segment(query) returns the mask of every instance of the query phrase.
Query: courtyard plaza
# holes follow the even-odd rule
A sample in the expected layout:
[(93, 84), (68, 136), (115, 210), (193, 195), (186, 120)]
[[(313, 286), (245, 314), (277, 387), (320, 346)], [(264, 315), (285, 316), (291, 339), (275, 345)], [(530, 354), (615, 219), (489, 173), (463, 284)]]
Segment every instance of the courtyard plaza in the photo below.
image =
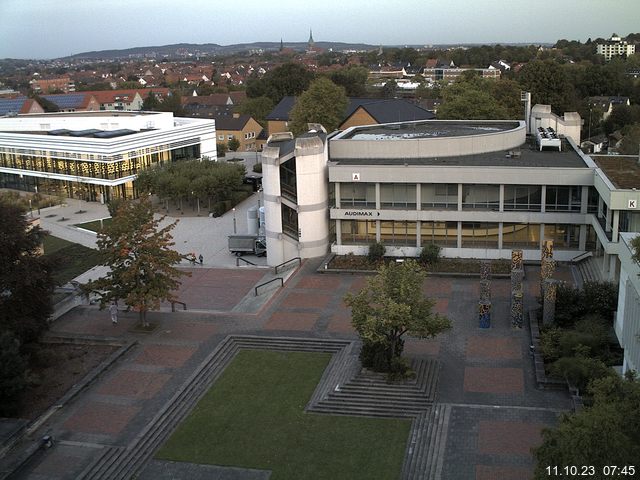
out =
[[(365, 285), (367, 275), (316, 273), (322, 259), (309, 260), (285, 274), (284, 287), (255, 296), (254, 287), (274, 277), (272, 270), (235, 266), (235, 258), (226, 251), (226, 242), (220, 243), (233, 227), (229, 214), (217, 219), (205, 217), (182, 218), (175, 232), (176, 248), (204, 254), (204, 266), (184, 266), (194, 273), (177, 294), (188, 306), (188, 311), (171, 312), (167, 307), (147, 315), (156, 328), (148, 334), (136, 332), (137, 313), (121, 311), (118, 325), (112, 325), (107, 311), (90, 304), (77, 307), (50, 326), (53, 336), (138, 342), (73, 400), (48, 418), (32, 437), (46, 433), (56, 437), (56, 446), (32, 458), (16, 478), (55, 480), (78, 479), (107, 448), (122, 452), (135, 443), (158, 413), (211, 354), (229, 335), (345, 340), (357, 340), (343, 296), (348, 292), (356, 292)], [(567, 392), (539, 390), (535, 383), (528, 328), (514, 331), (509, 324), (510, 279), (492, 279), (492, 328), (478, 329), (477, 304), (479, 293), (479, 278), (428, 277), (424, 283), (425, 294), (435, 300), (435, 310), (450, 317), (454, 329), (432, 340), (406, 339), (405, 356), (415, 359), (439, 360), (440, 368), (435, 405), (449, 412), (439, 437), (437, 479), (448, 480), (530, 479), (534, 465), (530, 449), (540, 444), (542, 428), (555, 425), (559, 414), (572, 408)], [(141, 468), (138, 478), (240, 479), (269, 478), (269, 472), (243, 468), (184, 464), (150, 458)], [(539, 285), (539, 267), (526, 266), (525, 309), (534, 307)], [(85, 215), (72, 223), (91, 220), (90, 209), (104, 208), (94, 204), (82, 205)], [(571, 270), (560, 265), (556, 278), (572, 281)], [(256, 201), (249, 199), (236, 212), (248, 207)], [(71, 229), (68, 225), (51, 233), (55, 234)], [(208, 233), (218, 244), (203, 239)], [(77, 204), (65, 208), (78, 211)], [(60, 214), (74, 215), (68, 209)]]

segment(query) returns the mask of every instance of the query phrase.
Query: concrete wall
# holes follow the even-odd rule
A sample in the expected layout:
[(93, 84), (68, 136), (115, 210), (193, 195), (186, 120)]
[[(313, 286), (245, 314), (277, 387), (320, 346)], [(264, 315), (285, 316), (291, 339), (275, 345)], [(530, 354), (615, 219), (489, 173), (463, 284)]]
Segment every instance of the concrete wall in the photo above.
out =
[[(352, 158), (365, 158), (369, 159), (384, 158), (421, 158), (446, 157), (468, 155), (507, 150), (520, 148), (526, 139), (526, 128), (524, 122), (517, 122), (520, 124), (515, 128), (510, 130), (473, 135), (464, 135), (449, 137), (438, 137), (409, 139), (379, 140), (353, 140), (346, 137), (350, 134), (348, 130), (343, 134), (331, 140), (331, 159)], [(443, 121), (429, 121), (428, 123), (436, 124)], [(488, 126), (496, 122), (486, 121)], [(448, 123), (454, 123), (457, 121), (446, 121)], [(459, 121), (463, 124), (469, 121)]]
[(620, 344), (624, 349), (624, 355), (623, 372), (640, 369), (640, 342), (637, 337), (640, 327), (640, 267), (632, 258), (632, 250), (629, 241), (638, 234), (621, 234), (619, 258), (621, 267), (620, 272), (618, 306), (614, 324), (614, 328)]
[(572, 138), (573, 142), (579, 145), (581, 140), (581, 128), (582, 120), (580, 116), (577, 112), (565, 112), (563, 118), (552, 113), (550, 105), (545, 105), (537, 104), (531, 109), (530, 128), (530, 133), (534, 135), (539, 127), (547, 128), (551, 127), (559, 134)]

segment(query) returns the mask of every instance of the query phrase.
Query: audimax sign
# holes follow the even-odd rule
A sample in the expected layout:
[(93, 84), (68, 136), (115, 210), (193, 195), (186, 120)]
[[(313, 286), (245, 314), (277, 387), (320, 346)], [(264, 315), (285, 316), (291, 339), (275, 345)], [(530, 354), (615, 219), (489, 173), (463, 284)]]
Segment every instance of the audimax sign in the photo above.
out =
[(352, 211), (348, 211), (344, 212), (345, 217), (346, 216), (359, 217), (375, 217), (380, 216), (380, 212), (374, 211), (367, 211), (356, 210)]

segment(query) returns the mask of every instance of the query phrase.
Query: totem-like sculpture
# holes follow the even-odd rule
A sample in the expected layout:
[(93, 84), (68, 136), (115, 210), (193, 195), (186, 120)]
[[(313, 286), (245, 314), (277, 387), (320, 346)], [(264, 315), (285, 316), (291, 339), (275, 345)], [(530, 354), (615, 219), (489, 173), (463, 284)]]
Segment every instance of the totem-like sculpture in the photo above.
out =
[(553, 324), (555, 318), (556, 300), (558, 282), (552, 279), (545, 280), (545, 284), (543, 302), (543, 325)]
[(541, 254), (541, 263), (540, 286), (540, 294), (541, 298), (544, 298), (545, 279), (551, 279), (555, 270), (555, 263), (553, 259), (553, 240), (545, 240), (542, 245)]
[(478, 305), (479, 324), (480, 328), (489, 328), (491, 321), (491, 288), (490, 284), (491, 280), (491, 265), (490, 261), (483, 261), (480, 265), (480, 299)]
[(512, 250), (511, 275), (511, 308), (510, 312), (511, 320), (511, 326), (514, 328), (522, 328), (523, 316), (523, 281), (524, 277), (523, 260), (523, 254), (522, 250)]

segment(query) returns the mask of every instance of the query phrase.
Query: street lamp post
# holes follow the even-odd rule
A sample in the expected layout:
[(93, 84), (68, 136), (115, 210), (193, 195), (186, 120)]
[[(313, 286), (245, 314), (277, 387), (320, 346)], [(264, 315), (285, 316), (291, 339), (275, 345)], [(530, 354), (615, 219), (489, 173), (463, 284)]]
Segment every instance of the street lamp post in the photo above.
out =
[(233, 213), (233, 233), (236, 234), (237, 234), (236, 221), (236, 211), (235, 207), (232, 209)]

